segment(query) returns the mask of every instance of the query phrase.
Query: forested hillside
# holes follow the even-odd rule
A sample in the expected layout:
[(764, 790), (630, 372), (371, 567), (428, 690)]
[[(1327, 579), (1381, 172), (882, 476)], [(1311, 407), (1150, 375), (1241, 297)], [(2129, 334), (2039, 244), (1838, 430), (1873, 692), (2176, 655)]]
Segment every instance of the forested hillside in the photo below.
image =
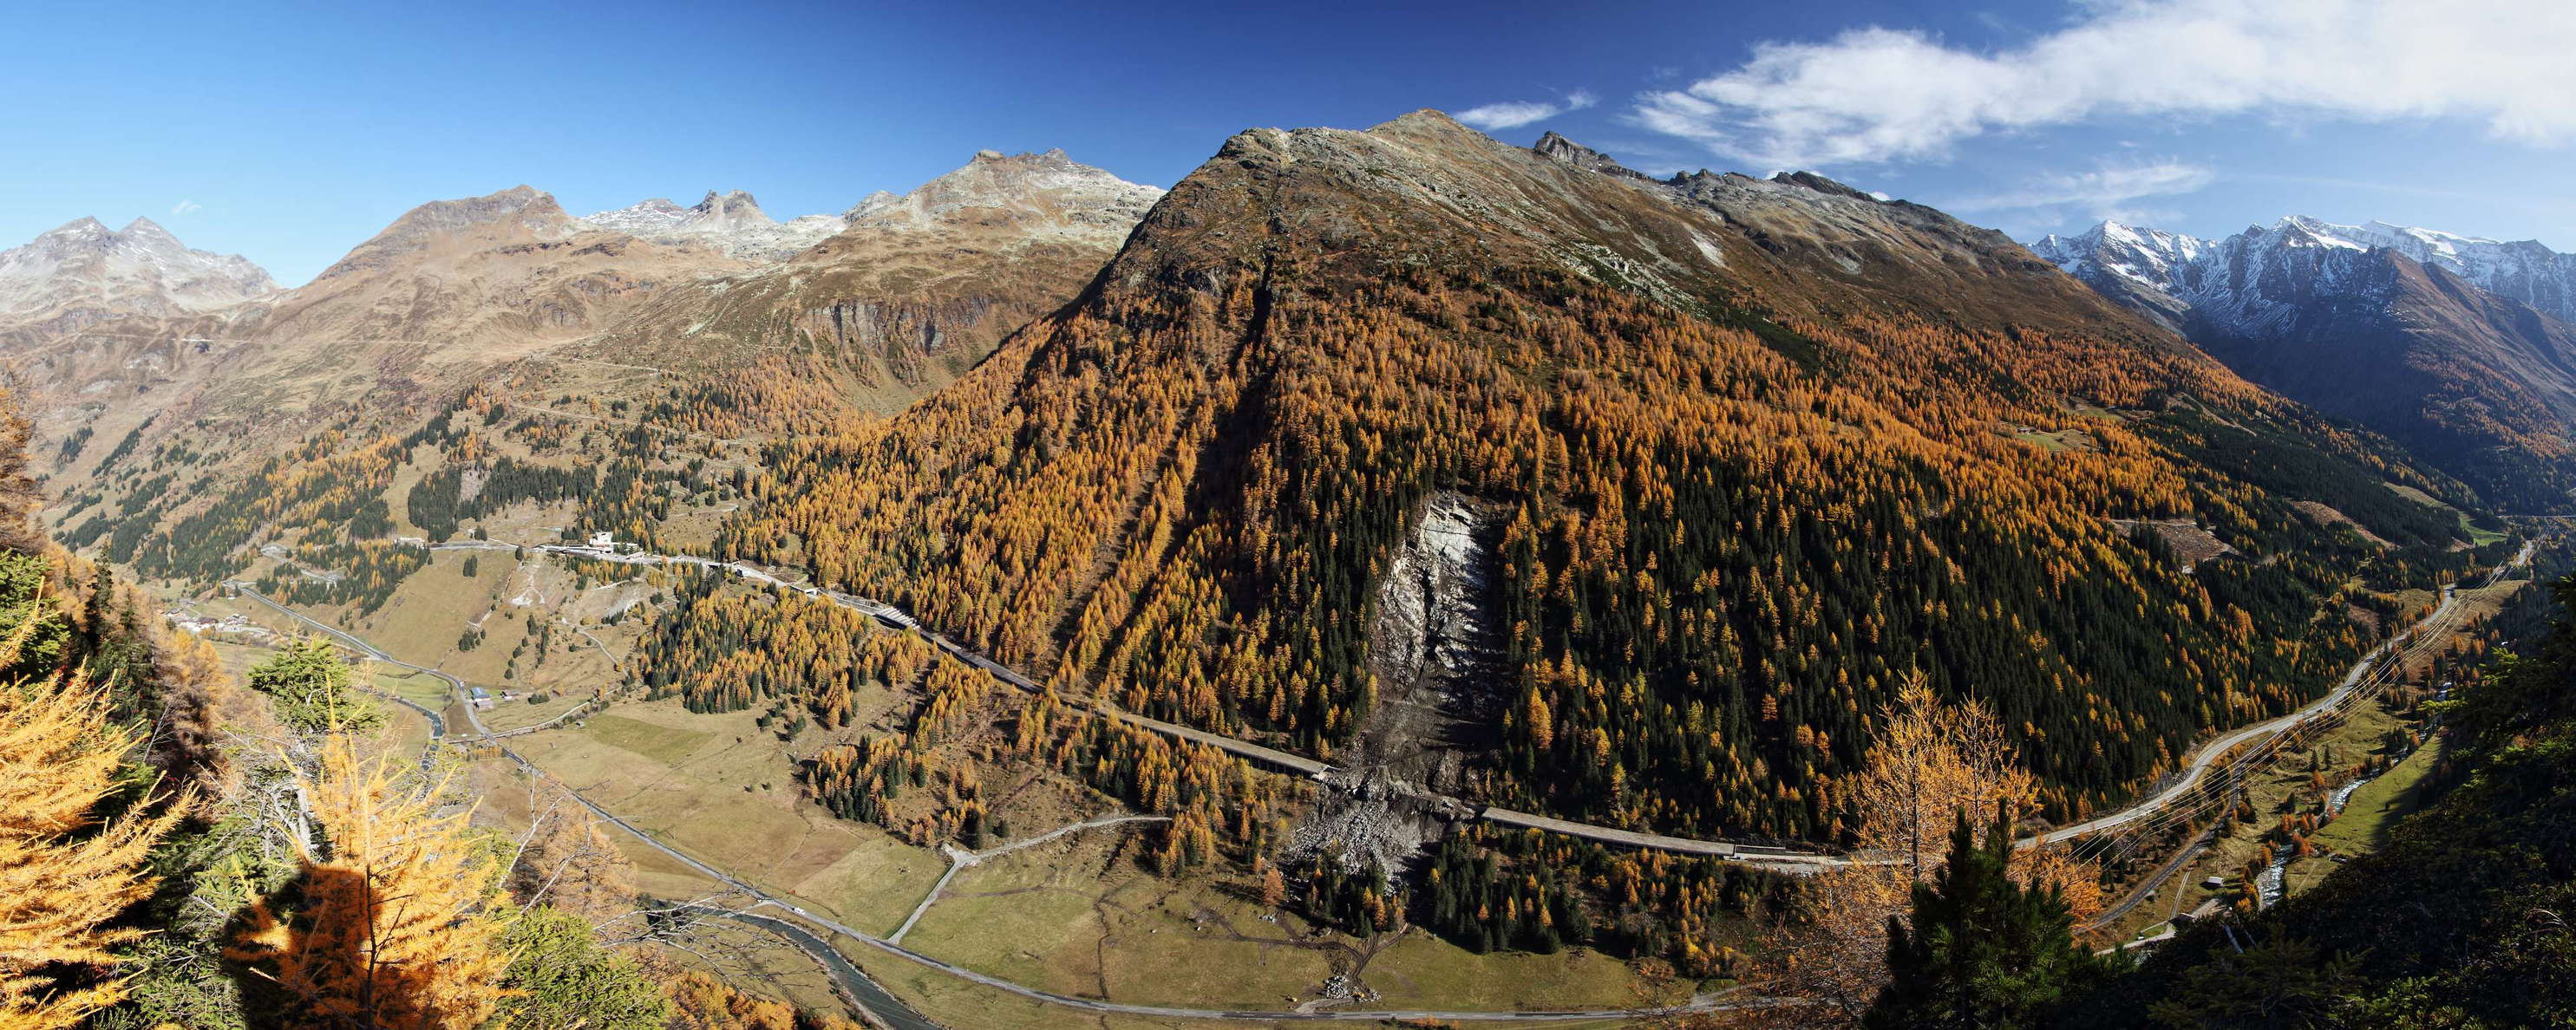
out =
[(2458, 698), (2436, 704), (2451, 743), (2435, 781), (2449, 793), (2397, 826), (2385, 847), (2354, 859), (2315, 889), (2237, 925), (2200, 927), (2162, 949), (2140, 971), (2077, 1005), (2064, 1020), (2070, 1026), (2254, 1027), (2259, 1026), (2488, 1028), (2576, 1024), (2576, 997), (2568, 973), (2576, 968), (2576, 931), (2565, 915), (2576, 908), (2576, 618), (2576, 579), (2560, 579), (2552, 588), (2557, 608), (2549, 628), (2524, 655), (2505, 655), (2462, 685)]
[[(2284, 711), (2362, 653), (2374, 631), (2344, 616), (2352, 583), (2421, 586), (2471, 556), (2450, 551), (2458, 516), (2389, 489), (2447, 496), (2456, 487), (2256, 389), (1998, 238), (1913, 205), (1884, 204), (1817, 178), (1703, 177), (1668, 186), (1508, 147), (1426, 112), (1367, 131), (1246, 132), (1171, 192), (1080, 303), (1019, 333), (985, 366), (886, 425), (777, 449), (765, 503), (725, 529), (723, 552), (815, 570), (827, 583), (890, 600), (1005, 660), (1133, 709), (1330, 755), (1367, 727), (1382, 688), (1369, 666), (1375, 595), (1392, 552), (1435, 492), (1462, 495), (1487, 511), (1504, 574), (1481, 600), (1506, 638), (1489, 677), (1504, 743), (1474, 775), (1487, 796), (1608, 822), (1705, 833), (1837, 838), (1850, 827), (1849, 777), (1872, 730), (1869, 717), (1908, 676), (1996, 710), (2062, 815), (2103, 805), (2168, 767), (2201, 729)], [(2302, 499), (2346, 512), (2387, 547), (2301, 513)], [(2226, 546), (2186, 558), (2170, 533)]]

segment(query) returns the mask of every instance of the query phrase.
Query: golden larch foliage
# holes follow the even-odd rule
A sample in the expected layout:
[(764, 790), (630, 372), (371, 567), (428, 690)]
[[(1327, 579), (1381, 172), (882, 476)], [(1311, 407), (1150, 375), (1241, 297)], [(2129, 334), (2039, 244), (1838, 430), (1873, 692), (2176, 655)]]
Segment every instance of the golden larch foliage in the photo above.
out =
[(287, 1000), (286, 1024), (293, 1027), (410, 1030), (476, 1025), (494, 1010), (507, 957), (500, 943), (510, 909), (500, 902), (499, 867), (467, 831), (468, 810), (439, 813), (440, 784), (408, 780), (403, 765), (387, 754), (363, 761), (345, 735), (332, 734), (324, 745), (319, 778), (298, 780), (328, 840), (327, 850), (306, 846), (297, 894), (302, 908), (282, 913), (265, 901), (255, 903), (249, 926), (227, 954), (273, 980)]
[(48, 681), (0, 684), (0, 1030), (43, 1030), (80, 1025), (88, 1014), (122, 997), (118, 982), (63, 983), (54, 975), (112, 966), (111, 947), (141, 937), (140, 929), (108, 927), (108, 921), (149, 894), (153, 881), (142, 873), (147, 853), (178, 817), (179, 805), (157, 816), (127, 815), (100, 827), (95, 808), (110, 791), (132, 738), (108, 728), (107, 689), (76, 675)]

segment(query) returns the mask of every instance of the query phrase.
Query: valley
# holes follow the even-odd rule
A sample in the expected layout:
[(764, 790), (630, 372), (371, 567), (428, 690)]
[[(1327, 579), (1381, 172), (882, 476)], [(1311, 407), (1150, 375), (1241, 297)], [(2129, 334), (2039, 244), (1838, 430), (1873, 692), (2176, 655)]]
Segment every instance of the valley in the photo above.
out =
[[(529, 862), (581, 826), (576, 859), (619, 885), (595, 943), (817, 1019), (896, 1027), (1485, 1024), (1692, 1026), (1853, 1016), (1887, 981), (1888, 930), (1955, 832), (2062, 917), (2071, 955), (2168, 946), (2301, 904), (2450, 785), (2452, 689), (2539, 632), (2546, 582), (2568, 569), (2553, 401), (2562, 325), (2449, 251), (2112, 232), (2025, 248), (2000, 233), (1809, 173), (1644, 175), (1554, 133), (1519, 148), (1426, 109), (1365, 129), (1247, 129), (1166, 192), (1048, 153), (984, 153), (909, 192), (779, 223), (740, 190), (574, 216), (533, 187), (421, 205), (293, 289), (141, 224), (75, 223), (0, 257), (28, 437), (33, 522), (97, 606), (83, 632), (114, 623), (250, 684), (327, 640), (390, 729), (364, 752), (409, 767), (424, 804)], [(2492, 361), (2369, 410), (2341, 409), (2211, 334), (2220, 314), (2360, 346), (2390, 309), (2269, 317), (2188, 285), (2208, 261), (2264, 244), (2319, 265), (2362, 260)], [(269, 729), (300, 700), (264, 686), (234, 731), (291, 759), (205, 788), (311, 840), (292, 798), (339, 729)], [(2464, 389), (2494, 418), (2437, 440), (2400, 423)]]

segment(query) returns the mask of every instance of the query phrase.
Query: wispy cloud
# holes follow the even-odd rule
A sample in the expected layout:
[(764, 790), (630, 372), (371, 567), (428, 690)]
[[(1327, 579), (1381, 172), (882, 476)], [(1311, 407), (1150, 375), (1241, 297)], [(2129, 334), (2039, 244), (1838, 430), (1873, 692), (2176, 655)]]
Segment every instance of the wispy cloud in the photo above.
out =
[(1762, 43), (1744, 65), (1681, 89), (1645, 92), (1631, 112), (1635, 122), (1752, 163), (1807, 165), (1937, 158), (1964, 138), (2127, 115), (2198, 117), (2261, 113), (2292, 121), (2313, 117), (2370, 121), (2456, 117), (2480, 122), (2498, 138), (2546, 145), (2576, 136), (2576, 60), (2576, 5), (2560, 0), (2478, 0), (2456, 3), (2377, 0), (2072, 0), (2073, 21), (2007, 51), (1971, 52), (1924, 33), (1873, 27), (1848, 31), (1824, 43)]
[(182, 216), (202, 210), (202, 206), (191, 199), (182, 199), (173, 205), (169, 212), (171, 216)]
[(2135, 205), (2142, 199), (2191, 193), (2214, 182), (2217, 174), (2208, 167), (2177, 161), (2160, 161), (2140, 164), (2104, 164), (2090, 170), (2039, 175), (2012, 189), (1949, 201), (1945, 206), (1964, 212), (2014, 212), (2059, 218), (2079, 214), (2091, 219), (2135, 220), (2142, 214)]
[(1517, 128), (1566, 113), (1596, 106), (1598, 98), (1588, 90), (1577, 90), (1556, 101), (1511, 101), (1486, 104), (1459, 112), (1454, 116), (1461, 122), (1489, 131)]

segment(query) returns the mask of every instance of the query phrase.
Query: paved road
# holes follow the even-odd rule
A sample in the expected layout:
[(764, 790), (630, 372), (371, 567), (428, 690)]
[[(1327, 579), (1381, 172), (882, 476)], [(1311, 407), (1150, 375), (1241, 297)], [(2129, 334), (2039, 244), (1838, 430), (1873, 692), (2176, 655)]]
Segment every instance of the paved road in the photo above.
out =
[(826, 941), (794, 923), (746, 912), (723, 912), (724, 917), (763, 929), (783, 938), (807, 953), (826, 969), (840, 987), (871, 1020), (894, 1030), (944, 1030), (941, 1026), (911, 1009), (866, 975)]
[[(2016, 847), (2031, 848), (2122, 828), (2150, 817), (2190, 796), (2213, 767), (2241, 745), (2275, 736), (2318, 714), (2344, 704), (2363, 684), (2378, 661), (2408, 640), (2425, 636), (2456, 613), (2458, 602), (2454, 588), (2445, 586), (2439, 606), (2407, 634), (2391, 640), (2355, 664), (2328, 695), (2295, 713), (2230, 732), (2194, 750), (2180, 778), (2163, 790), (2120, 811), (2018, 840)], [(1535, 828), (1618, 845), (1688, 854), (1785, 871), (1805, 872), (1852, 864), (1854, 858), (1798, 849), (1758, 847), (1731, 842), (1655, 834), (1485, 806), (1446, 796), (1422, 794), (1423, 799), (1444, 810), (1475, 813), (1476, 817), (1502, 825)], [(616, 554), (582, 546), (540, 545), (540, 551), (641, 565), (684, 564), (720, 571), (785, 590), (793, 590), (862, 611), (887, 623), (911, 628), (920, 625), (906, 613), (885, 602), (787, 582), (771, 572), (747, 564), (696, 557), (642, 553)], [(1328, 782), (1335, 769), (1326, 762), (1096, 704), (1100, 713), (1174, 738), (1216, 747), (1254, 763)], [(1045, 685), (936, 633), (924, 633), (941, 651), (1020, 689), (1042, 693)], [(2487, 584), (2529, 561), (2536, 541), (2487, 575)]]
[[(2212, 767), (2242, 744), (2278, 735), (2314, 715), (2341, 705), (2360, 687), (2376, 662), (2404, 641), (2423, 634), (2456, 613), (2455, 589), (2445, 586), (2439, 606), (2411, 632), (2384, 645), (2358, 662), (2326, 697), (2290, 715), (2233, 731), (2195, 749), (2179, 781), (2123, 810), (2018, 840), (2017, 847), (2030, 848), (2117, 829), (2148, 818), (2192, 794)], [(1813, 851), (1748, 846), (1731, 842), (1655, 834), (1482, 806), (1446, 796), (1426, 796), (1436, 805), (1503, 825), (1537, 828), (1612, 844), (1701, 856), (1782, 870), (1807, 871), (1851, 864), (1852, 859)], [(692, 556), (639, 553), (620, 554), (572, 545), (539, 545), (540, 551), (640, 565), (684, 564), (719, 571), (784, 590), (792, 590), (859, 610), (888, 623), (909, 628), (920, 625), (906, 613), (885, 602), (788, 582), (770, 572), (751, 565)], [(1099, 705), (1101, 713), (1173, 738), (1209, 745), (1267, 767), (1325, 780), (1335, 768), (1317, 760), (1221, 735)], [(1044, 685), (938, 634), (925, 634), (941, 651), (1022, 690), (1041, 692)], [(2486, 581), (2491, 584), (2507, 570), (2527, 563), (2535, 545), (2528, 542), (2512, 561), (2491, 572)]]
[[(2235, 749), (2248, 743), (2273, 738), (2324, 712), (2339, 708), (2367, 683), (2375, 682), (2369, 674), (2385, 659), (2416, 639), (2433, 640), (2457, 613), (2460, 603), (2455, 584), (2441, 587), (2437, 608), (2407, 633), (2391, 639), (2360, 659), (2340, 682), (2322, 698), (2298, 711), (2225, 734), (2194, 750), (2179, 780), (2155, 795), (2123, 810), (2017, 841), (2017, 847), (2034, 847), (2119, 828), (2146, 818), (2193, 793), (2205, 775)], [(2526, 543), (2513, 559), (2491, 571), (2481, 585), (2493, 585), (2505, 572), (2527, 565), (2537, 541)]]
[(993, 858), (1053, 840), (1083, 830), (1130, 823), (1169, 822), (1170, 817), (1129, 815), (1102, 818), (1070, 824), (1044, 834), (980, 852), (965, 851), (943, 842), (940, 849), (950, 862), (949, 866), (906, 919), (887, 939), (899, 944), (917, 922), (936, 902), (952, 879), (963, 870)]
[[(1540, 828), (1612, 844), (1684, 853), (1782, 871), (1801, 872), (1851, 864), (1852, 859), (1816, 852), (1660, 835), (1486, 807), (1457, 798), (1420, 791), (1406, 792), (1440, 810), (1466, 814), (1502, 825)], [(687, 565), (728, 573), (752, 582), (798, 592), (857, 610), (891, 625), (918, 629), (919, 623), (901, 609), (881, 601), (789, 582), (769, 571), (747, 564), (683, 555), (666, 555), (642, 552), (620, 553), (576, 545), (537, 545), (541, 551), (586, 559), (637, 565)], [(1257, 765), (1326, 782), (1336, 767), (1313, 758), (1095, 703), (1096, 712), (1171, 738), (1213, 747)], [(925, 637), (941, 652), (1020, 690), (1043, 694), (1046, 685), (941, 635), (923, 630)]]
[[(870, 935), (781, 899), (683, 853), (568, 788), (570, 795), (599, 817), (683, 864), (775, 907), (879, 951), (988, 987), (1047, 1003), (1092, 1012), (1166, 1017), (1272, 1021), (1377, 1020), (1444, 1020), (1456, 1022), (1495, 1022), (1622, 1018), (1768, 1008), (1801, 1003), (1793, 999), (1695, 997), (1690, 1003), (1663, 1009), (1620, 1009), (1517, 1011), (1468, 1010), (1294, 1011), (1222, 1010), (1124, 1004), (1056, 994), (993, 977), (906, 949), (894, 941)], [(2263, 731), (2277, 732), (2353, 692), (2367, 660), (2326, 698), (2292, 715), (2232, 733), (2199, 750), (2187, 785), (2220, 756)], [(727, 570), (748, 579), (849, 604), (832, 592), (789, 584), (766, 572), (744, 565), (683, 556), (635, 555), (611, 558), (585, 549), (546, 544), (541, 550), (641, 564), (688, 564)], [(1736, 847), (1733, 860), (1752, 860), (1738, 844), (1651, 835), (1510, 812), (1505, 814), (1577, 829), (1594, 839), (1638, 841), (1640, 847)], [(2017, 842), (2026, 847), (2132, 822), (2159, 809), (2184, 793), (2178, 789), (2165, 791), (2122, 812)], [(404, 662), (350, 634), (301, 615), (245, 588), (237, 588), (363, 653), (397, 666), (430, 672), (448, 680), (462, 695), (463, 681), (441, 671)], [(1815, 866), (1851, 864), (1847, 857), (1785, 851), (1760, 857), (1767, 862), (1793, 861)], [(2442, 603), (2416, 629), (2421, 632), (2456, 611), (2455, 589), (2444, 587)], [(1034, 682), (987, 659), (969, 662), (1016, 685), (1035, 687)], [(2485, 581), (2492, 584), (2508, 569), (2527, 563), (2534, 546), (2528, 543), (2510, 564), (2498, 567)], [(544, 772), (506, 746), (494, 745), (507, 757), (538, 776)], [(488, 736), (468, 703), (464, 709), (478, 736)], [(982, 658), (958, 647), (951, 653), (962, 660)]]
[[(987, 987), (1050, 1004), (1091, 1012), (1181, 1018), (1256, 1021), (1399, 1020), (1444, 1020), (1454, 1022), (1539, 1022), (1623, 1018), (1749, 1010), (1804, 1003), (1796, 999), (1696, 997), (1688, 1003), (1662, 1008), (1523, 1011), (1474, 1010), (1298, 1011), (1233, 1010), (1127, 1004), (1057, 994), (994, 977), (909, 950), (891, 940), (871, 935), (776, 896), (669, 845), (566, 785), (566, 793), (598, 817), (649, 847), (760, 902), (753, 907), (773, 907), (881, 952)], [(438, 670), (401, 661), (360, 638), (286, 608), (246, 588), (241, 591), (374, 659), (440, 676), (461, 692), (462, 680)], [(897, 1002), (896, 1008), (876, 1013), (890, 1022), (921, 1029), (937, 1026)], [(546, 776), (542, 769), (504, 745), (493, 745), (501, 754), (533, 775)], [(480, 744), (489, 735), (468, 705), (464, 709)], [(876, 994), (889, 1001), (893, 997), (880, 986)]]
[[(2284, 731), (2351, 698), (2360, 686), (2378, 681), (2358, 678), (2378, 659), (2404, 645), (2431, 646), (2439, 643), (2444, 621), (2458, 613), (2457, 584), (2441, 587), (2441, 601), (2434, 611), (2402, 637), (2395, 638), (2363, 660), (2335, 691), (2301, 711), (2221, 738), (2197, 750), (2188, 779), (2176, 787), (2141, 805), (2161, 806), (2184, 794), (2216, 760), (2254, 735), (2267, 730)], [(2091, 931), (2116, 921), (2181, 869), (2213, 840), (2214, 829), (2204, 832), (2130, 892), (2079, 929)], [(2154, 807), (2135, 807), (2113, 815), (2017, 842), (2027, 848), (2087, 827), (2112, 828), (2134, 822), (2142, 815), (2154, 812)], [(2488, 572), (2479, 587), (2494, 585), (2509, 571), (2527, 566), (2538, 545), (2536, 540), (2526, 542), (2513, 559)], [(2160, 935), (2131, 943), (2150, 943), (2174, 936), (2170, 927)], [(2252, 762), (2260, 750), (2230, 766), (2232, 771)], [(2387, 675), (2398, 674), (2392, 667)]]
[(1664, 835), (1613, 828), (1488, 806), (1479, 815), (1483, 820), (1506, 826), (1538, 829), (1623, 846), (1707, 857), (1794, 874), (1802, 874), (1856, 864), (1890, 864), (1896, 860), (1881, 858), (1857, 858), (1797, 850)]

